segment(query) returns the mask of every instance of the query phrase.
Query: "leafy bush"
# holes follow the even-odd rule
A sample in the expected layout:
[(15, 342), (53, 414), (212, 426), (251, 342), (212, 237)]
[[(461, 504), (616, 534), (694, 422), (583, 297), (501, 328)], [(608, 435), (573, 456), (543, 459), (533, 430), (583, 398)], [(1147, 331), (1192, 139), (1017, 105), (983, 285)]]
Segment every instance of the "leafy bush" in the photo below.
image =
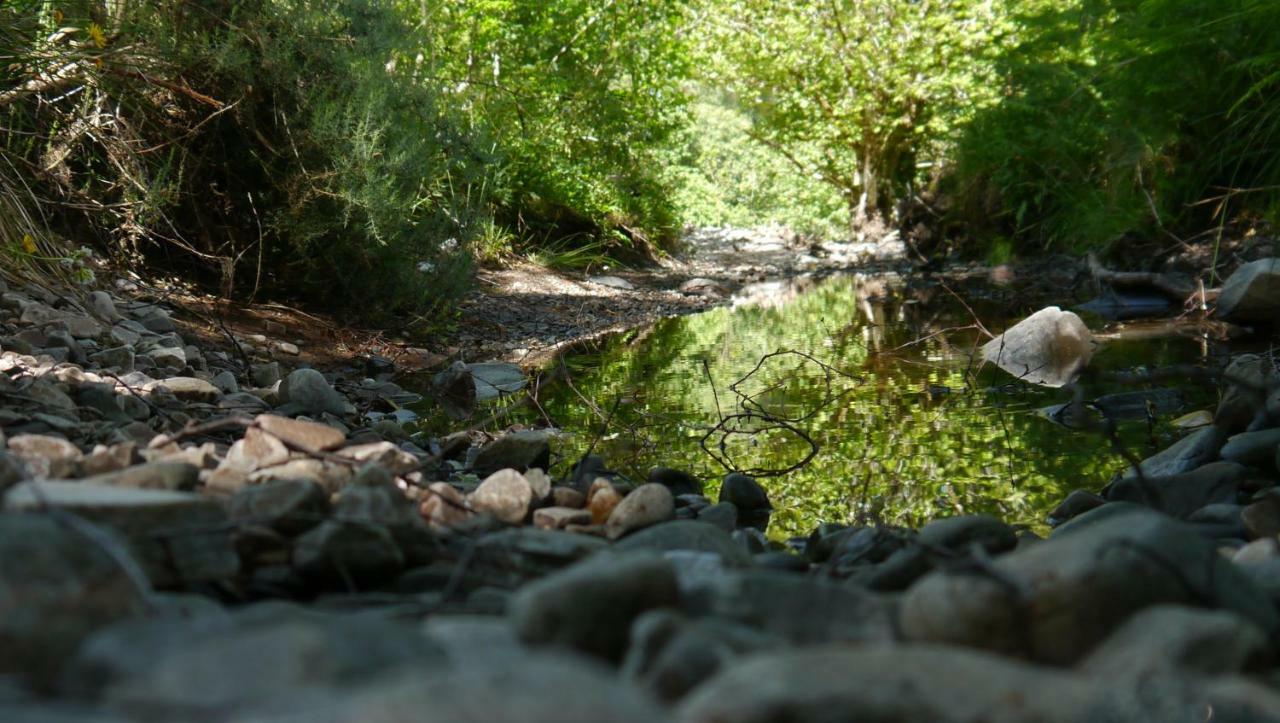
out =
[(390, 3), (373, 0), (189, 0), (177, 4), (66, 2), (56, 12), (39, 0), (19, 0), (0, 9), (0, 54), (13, 59), (0, 76), (0, 111), (12, 132), (0, 141), (0, 151), (38, 191), (22, 201), (42, 206), (63, 236), (95, 239), (123, 261), (160, 261), (217, 282), (228, 296), (291, 295), (364, 318), (433, 320), (466, 286), (473, 257), (492, 260), (523, 244), (562, 245), (575, 239), (626, 246), (665, 240), (677, 229), (667, 172), (656, 156), (683, 122), (678, 87), (683, 55), (676, 33), (683, 3), (622, 0), (601, 6), (581, 0), (545, 4), (490, 0), (474, 3)]
[(1280, 118), (1276, 103), (1280, 82), (1280, 6), (1261, 0), (1057, 0), (1036, 3), (1016, 18), (1021, 36), (998, 61), (1006, 91), (1000, 103), (979, 113), (965, 131), (957, 153), (956, 187), (968, 220), (982, 225), (987, 218), (1014, 234), (1023, 247), (1099, 248), (1127, 238), (1188, 232), (1249, 209), (1266, 210), (1276, 203)]

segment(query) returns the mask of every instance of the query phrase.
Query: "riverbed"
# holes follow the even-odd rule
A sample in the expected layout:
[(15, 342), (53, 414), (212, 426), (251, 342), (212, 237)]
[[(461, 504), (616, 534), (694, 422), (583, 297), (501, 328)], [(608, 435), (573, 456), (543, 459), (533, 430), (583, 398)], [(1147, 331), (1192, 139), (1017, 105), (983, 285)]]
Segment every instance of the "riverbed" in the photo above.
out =
[(775, 509), (769, 532), (774, 539), (807, 535), (819, 521), (877, 522), (915, 526), (938, 517), (986, 511), (1034, 529), (1044, 529), (1050, 510), (1073, 488), (1099, 489), (1126, 464), (1109, 439), (1096, 431), (1070, 428), (1047, 412), (1075, 398), (1085, 402), (1115, 393), (1151, 392), (1160, 403), (1141, 404), (1117, 423), (1119, 440), (1139, 459), (1167, 445), (1178, 431), (1171, 422), (1195, 410), (1213, 408), (1214, 390), (1187, 382), (1158, 389), (1114, 380), (1113, 374), (1183, 363), (1209, 363), (1225, 354), (1227, 342), (1211, 327), (1192, 321), (1119, 325), (1083, 315), (1102, 343), (1079, 390), (1050, 389), (1022, 383), (975, 358), (975, 349), (995, 334), (1053, 299), (1033, 298), (984, 279), (942, 281), (885, 274), (842, 274), (825, 278), (805, 277), (745, 286), (726, 307), (678, 317), (571, 347), (545, 367), (526, 390), (489, 404), (478, 417), (513, 406), (494, 420), (493, 429), (517, 424), (561, 430), (552, 472), (565, 473), (586, 450), (602, 455), (617, 473), (640, 482), (655, 464), (687, 470), (706, 482), (711, 497), (726, 471), (746, 471), (763, 481)]

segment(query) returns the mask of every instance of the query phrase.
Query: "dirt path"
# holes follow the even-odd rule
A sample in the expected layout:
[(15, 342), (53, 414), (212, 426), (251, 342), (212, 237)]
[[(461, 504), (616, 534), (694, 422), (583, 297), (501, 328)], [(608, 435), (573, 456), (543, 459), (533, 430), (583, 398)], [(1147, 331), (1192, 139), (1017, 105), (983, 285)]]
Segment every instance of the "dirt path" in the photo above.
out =
[(527, 263), (480, 273), (478, 286), (461, 305), (458, 327), (438, 352), (468, 361), (504, 360), (531, 366), (542, 363), (567, 344), (648, 323), (667, 316), (692, 313), (731, 302), (733, 295), (752, 283), (807, 274), (821, 274), (871, 263), (889, 263), (903, 259), (902, 245), (891, 240), (879, 245), (867, 243), (811, 242), (779, 228), (741, 229), (699, 229), (688, 236), (681, 251), (648, 270), (601, 269), (579, 274), (556, 272)]

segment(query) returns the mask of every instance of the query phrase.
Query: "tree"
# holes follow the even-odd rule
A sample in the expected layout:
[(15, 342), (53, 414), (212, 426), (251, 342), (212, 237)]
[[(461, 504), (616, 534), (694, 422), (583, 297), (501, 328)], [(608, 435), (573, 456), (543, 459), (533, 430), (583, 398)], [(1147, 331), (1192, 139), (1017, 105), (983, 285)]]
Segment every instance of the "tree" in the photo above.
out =
[(1003, 31), (992, 0), (746, 0), (711, 9), (710, 27), (719, 49), (718, 74), (754, 117), (753, 137), (785, 154), (797, 166), (836, 187), (846, 199), (855, 228), (876, 217), (887, 218), (892, 203), (914, 180), (921, 156), (931, 156), (956, 122), (992, 96), (987, 59)]

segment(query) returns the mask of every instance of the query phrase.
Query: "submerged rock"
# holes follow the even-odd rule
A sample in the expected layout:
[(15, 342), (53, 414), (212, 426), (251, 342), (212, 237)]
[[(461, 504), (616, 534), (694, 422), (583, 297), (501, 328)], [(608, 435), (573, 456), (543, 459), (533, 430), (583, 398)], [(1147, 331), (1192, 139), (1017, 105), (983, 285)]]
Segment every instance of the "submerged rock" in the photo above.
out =
[(1076, 314), (1051, 306), (1041, 310), (1019, 322), (983, 346), (983, 358), (1018, 378), (1032, 383), (1050, 387), (1060, 387), (1072, 382), (1087, 365), (1094, 351), (1095, 343), (1091, 333)]

